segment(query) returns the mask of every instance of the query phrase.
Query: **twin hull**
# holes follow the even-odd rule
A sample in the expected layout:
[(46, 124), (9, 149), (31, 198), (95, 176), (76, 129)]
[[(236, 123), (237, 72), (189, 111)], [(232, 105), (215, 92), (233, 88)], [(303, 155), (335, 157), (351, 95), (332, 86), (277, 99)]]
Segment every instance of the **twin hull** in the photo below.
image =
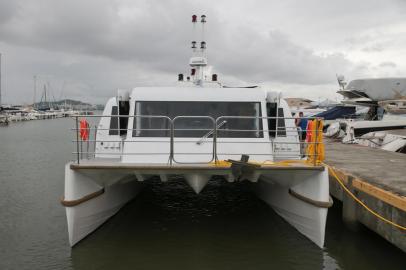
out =
[[(160, 176), (162, 182), (168, 181), (170, 175), (182, 175), (191, 187), (198, 193), (213, 175), (220, 175), (230, 182), (237, 180), (232, 176), (229, 166), (223, 168), (203, 166), (194, 169), (189, 166), (165, 166), (153, 168), (149, 167), (127, 165), (87, 164), (80, 164), (68, 163), (65, 170), (65, 187), (64, 202), (74, 202), (70, 204), (65, 204), (68, 224), (70, 246), (74, 245), (96, 229), (117, 212), (128, 202), (134, 198), (140, 190), (143, 181), (154, 175)], [(254, 182), (256, 192), (260, 198), (270, 205), (276, 212), (299, 231), (320, 247), (323, 247), (327, 214), (327, 209), (329, 201), (329, 192), (328, 171), (322, 166), (294, 166), (284, 167), (272, 166), (272, 167), (257, 169), (247, 180)], [(321, 202), (320, 206), (311, 202)]]

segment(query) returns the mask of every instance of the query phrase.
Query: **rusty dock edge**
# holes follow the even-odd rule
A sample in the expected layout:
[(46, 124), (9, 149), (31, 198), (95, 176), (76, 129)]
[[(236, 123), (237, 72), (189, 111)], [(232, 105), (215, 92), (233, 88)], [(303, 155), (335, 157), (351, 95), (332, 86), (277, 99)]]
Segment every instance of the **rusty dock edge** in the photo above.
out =
[[(349, 190), (359, 199), (374, 211), (380, 215), (399, 225), (406, 226), (406, 155), (357, 145), (347, 145), (330, 140), (326, 140), (326, 163), (342, 181)], [(342, 214), (343, 221), (349, 229), (356, 231), (361, 223), (387, 240), (405, 252), (406, 252), (406, 231), (398, 228), (381, 220), (370, 213), (347, 194), (336, 180), (334, 176), (330, 172), (330, 191), (331, 195), (343, 203)]]

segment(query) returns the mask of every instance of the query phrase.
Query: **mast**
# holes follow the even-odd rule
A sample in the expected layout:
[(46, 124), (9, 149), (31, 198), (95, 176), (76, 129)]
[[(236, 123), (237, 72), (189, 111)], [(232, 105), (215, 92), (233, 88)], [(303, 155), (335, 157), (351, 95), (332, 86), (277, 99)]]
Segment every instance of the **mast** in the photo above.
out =
[(35, 109), (36, 105), (35, 106), (36, 100), (36, 91), (37, 81), (37, 77), (38, 76), (34, 75), (34, 89), (33, 104), (33, 109)]
[(0, 52), (0, 109), (2, 106), (1, 107), (2, 103), (2, 75), (1, 77), (2, 73), (1, 75), (2, 67), (2, 55)]
[[(190, 59), (191, 73), (192, 79), (195, 85), (202, 85), (204, 78), (204, 68), (207, 64), (207, 60), (205, 57), (206, 43), (204, 40), (204, 26), (206, 22), (206, 16), (201, 14), (200, 24), (201, 22), (201, 37), (200, 46), (199, 48), (198, 43), (195, 39), (191, 42), (192, 46), (191, 47), (193, 54), (192, 58)], [(193, 14), (192, 18), (194, 37), (196, 36), (195, 32), (196, 30), (197, 16)]]
[[(190, 71), (190, 78), (188, 75), (186, 78), (187, 82), (192, 82), (194, 85), (204, 87), (204, 82), (208, 82), (207, 73), (204, 71), (207, 66), (206, 49), (205, 33), (206, 15), (201, 15), (199, 20), (197, 15), (192, 15), (193, 35), (193, 39), (191, 42), (192, 56), (189, 61)], [(201, 27), (200, 42), (196, 41), (197, 37), (196, 31), (197, 25), (198, 23)], [(184, 74), (180, 73), (178, 76), (178, 81), (183, 83), (184, 79)], [(211, 81), (217, 83), (217, 74), (211, 74)], [(220, 86), (222, 84), (218, 83)]]
[(47, 104), (47, 90), (45, 82), (43, 86), (44, 90), (44, 103)]

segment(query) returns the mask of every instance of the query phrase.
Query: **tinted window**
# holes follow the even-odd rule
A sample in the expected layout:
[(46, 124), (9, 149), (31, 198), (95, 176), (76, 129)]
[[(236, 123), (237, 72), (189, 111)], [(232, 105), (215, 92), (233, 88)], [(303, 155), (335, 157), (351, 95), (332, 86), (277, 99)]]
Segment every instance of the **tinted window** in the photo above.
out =
[[(268, 117), (277, 117), (279, 118), (268, 119), (269, 136), (271, 137), (275, 137), (276, 135), (276, 129), (277, 131), (277, 135), (280, 136), (286, 136), (286, 134), (285, 119), (279, 117), (284, 117), (284, 113), (283, 108), (278, 108), (278, 114), (277, 111), (277, 104), (275, 103), (267, 103), (267, 113)], [(276, 126), (277, 121), (278, 122), (278, 126), (276, 128)]]
[[(269, 135), (271, 137), (275, 137), (276, 131), (276, 119), (274, 118), (270, 118), (272, 119), (268, 119), (268, 123)], [(270, 117), (276, 117), (276, 111), (277, 107), (276, 103), (267, 103), (267, 116)]]
[[(119, 103), (120, 109), (119, 107), (119, 112), (120, 116), (128, 116), (129, 114), (129, 101), (120, 101)], [(120, 117), (119, 122), (120, 135), (124, 135), (127, 134), (128, 117)]]
[[(209, 116), (215, 119), (221, 116), (248, 116), (254, 118), (246, 119), (239, 119), (231, 117), (225, 117), (219, 120), (218, 125), (218, 137), (236, 137), (255, 138), (264, 137), (261, 131), (262, 127), (262, 120), (254, 117), (261, 117), (260, 102), (171, 102), (145, 101), (143, 102), (136, 102), (135, 115), (167, 116), (172, 119), (178, 116)], [(174, 127), (175, 137), (200, 137), (204, 136), (214, 128), (214, 123), (210, 119), (202, 117), (197, 117), (193, 118), (177, 118), (174, 122)], [(146, 118), (142, 117), (134, 117), (134, 127), (133, 136), (148, 137), (170, 137), (170, 123), (168, 119), (150, 117)]]
[(118, 117), (114, 117), (113, 115), (117, 115), (117, 106), (113, 106), (112, 109), (111, 114), (112, 116), (110, 120), (109, 135), (118, 135)]
[[(286, 136), (286, 135), (285, 118), (278, 118), (278, 123), (277, 136)], [(283, 108), (278, 108), (278, 117), (284, 117), (284, 112)]]

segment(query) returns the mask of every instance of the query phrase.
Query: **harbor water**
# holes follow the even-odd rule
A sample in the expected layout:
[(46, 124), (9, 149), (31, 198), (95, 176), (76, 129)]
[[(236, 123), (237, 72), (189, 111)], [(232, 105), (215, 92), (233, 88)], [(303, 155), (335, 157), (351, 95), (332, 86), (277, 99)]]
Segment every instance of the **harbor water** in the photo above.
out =
[(269, 207), (254, 196), (248, 183), (228, 183), (220, 179), (212, 179), (201, 194), (197, 195), (179, 178), (164, 184), (156, 179), (147, 182), (140, 195), (94, 233), (89, 236), (71, 250), (68, 239), (65, 211), (59, 202), (64, 189), (64, 164), (74, 158), (71, 153), (74, 149), (72, 128), (74, 123), (70, 118), (15, 123), (0, 129), (0, 269), (194, 269), (402, 269), (406, 269), (406, 254), (367, 229), (354, 233), (347, 230), (341, 220), (341, 205), (337, 201), (328, 213), (325, 248), (321, 249), (290, 226)]

